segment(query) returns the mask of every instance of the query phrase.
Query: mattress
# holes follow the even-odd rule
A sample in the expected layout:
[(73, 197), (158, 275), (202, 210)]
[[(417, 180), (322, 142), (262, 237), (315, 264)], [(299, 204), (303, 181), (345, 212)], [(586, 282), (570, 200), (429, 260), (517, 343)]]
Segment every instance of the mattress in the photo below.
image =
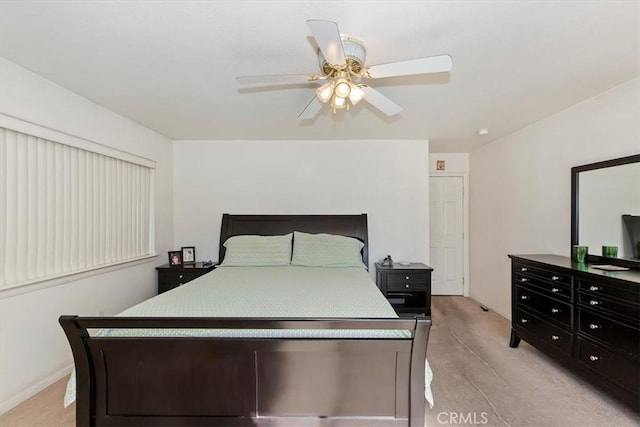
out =
[[(339, 268), (284, 266), (262, 267), (230, 267), (220, 267), (182, 286), (161, 294), (121, 312), (118, 316), (133, 317), (302, 317), (373, 318), (397, 318), (396, 313), (371, 279), (367, 271), (361, 268)], [(188, 336), (294, 338), (407, 338), (411, 332), (403, 330), (356, 330), (240, 329), (188, 330), (168, 329), (102, 330), (100, 335), (119, 336)], [(66, 407), (75, 400), (75, 374), (71, 374), (64, 401)], [(425, 395), (431, 406), (433, 401), (430, 389), (431, 371), (427, 363)]]

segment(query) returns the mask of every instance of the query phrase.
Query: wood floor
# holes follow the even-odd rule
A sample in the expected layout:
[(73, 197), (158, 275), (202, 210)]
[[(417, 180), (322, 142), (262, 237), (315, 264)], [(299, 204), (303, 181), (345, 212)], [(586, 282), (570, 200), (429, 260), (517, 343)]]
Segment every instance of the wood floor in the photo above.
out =
[[(453, 425), (485, 425), (489, 426), (538, 427), (548, 426), (569, 427), (640, 426), (640, 417), (558, 365), (524, 342), (516, 350), (508, 347), (510, 324), (506, 319), (492, 312), (484, 312), (476, 302), (468, 298), (456, 297), (433, 297), (432, 306), (433, 325), (429, 339), (428, 358), (434, 372), (432, 387), (436, 403), (433, 409), (427, 409), (426, 426)], [(0, 417), (0, 427), (53, 427), (74, 426), (74, 405), (64, 410), (62, 403), (66, 379), (57, 383)]]

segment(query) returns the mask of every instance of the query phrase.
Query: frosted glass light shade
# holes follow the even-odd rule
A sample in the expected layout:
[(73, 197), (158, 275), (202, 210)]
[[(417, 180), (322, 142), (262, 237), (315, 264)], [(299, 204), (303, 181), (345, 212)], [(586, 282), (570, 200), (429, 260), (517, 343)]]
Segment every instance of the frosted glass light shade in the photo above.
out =
[(346, 98), (337, 96), (334, 96), (333, 98), (332, 107), (335, 109), (341, 109), (346, 108)]
[(316, 94), (319, 99), (324, 103), (327, 103), (331, 98), (333, 94), (333, 82), (327, 82), (327, 83), (323, 85), (316, 90)]
[(350, 84), (347, 80), (343, 79), (339, 79), (336, 83), (334, 91), (335, 91), (336, 96), (343, 98), (345, 98), (350, 95), (349, 94), (351, 90), (351, 88)]
[(363, 99), (365, 98), (365, 93), (361, 88), (357, 86), (352, 84), (352, 86), (349, 95), (349, 99), (353, 105), (355, 105)]

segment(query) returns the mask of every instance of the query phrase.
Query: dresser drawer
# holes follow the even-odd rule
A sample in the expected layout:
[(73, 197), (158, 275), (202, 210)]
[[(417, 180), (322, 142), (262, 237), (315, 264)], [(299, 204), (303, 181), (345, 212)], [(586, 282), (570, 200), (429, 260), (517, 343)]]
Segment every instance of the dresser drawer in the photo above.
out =
[(640, 374), (639, 370), (640, 348), (640, 273), (633, 270), (609, 273), (594, 269), (588, 264), (578, 264), (568, 257), (548, 254), (511, 255), (512, 328), (509, 343), (510, 348), (516, 348), (521, 340), (527, 341), (552, 358), (578, 371), (582, 377), (603, 388), (608, 395), (619, 398), (640, 412)]
[(624, 286), (581, 279), (578, 282), (578, 289), (583, 292), (597, 296), (602, 296), (610, 298), (619, 299), (634, 304), (640, 305), (640, 286)]
[(637, 305), (615, 300), (604, 298), (591, 292), (587, 292), (579, 291), (578, 300), (580, 304), (589, 308), (597, 312), (605, 313), (623, 316), (633, 321), (637, 322), (640, 317), (640, 307)]
[(579, 332), (591, 338), (608, 344), (616, 348), (620, 351), (630, 356), (638, 356), (640, 348), (640, 331), (637, 329), (612, 320), (602, 316), (579, 309), (578, 314)]
[(523, 329), (527, 332), (539, 338), (544, 344), (570, 356), (572, 348), (572, 334), (565, 331), (560, 328), (549, 323), (523, 310), (516, 309), (514, 315), (514, 327)]
[(520, 286), (516, 286), (516, 304), (521, 307), (525, 307), (541, 314), (546, 320), (558, 323), (566, 327), (571, 328), (572, 314), (573, 307), (569, 304), (567, 304)]
[(420, 290), (424, 291), (427, 289), (428, 275), (424, 273), (419, 273), (409, 272), (403, 273), (401, 272), (387, 273), (387, 290), (402, 291), (402, 290), (409, 291)]
[(578, 338), (578, 356), (580, 366), (595, 372), (608, 379), (637, 394), (640, 387), (640, 367), (637, 359), (630, 359), (611, 352), (602, 347)]
[(567, 286), (572, 286), (572, 276), (568, 274), (559, 273), (559, 272), (531, 266), (518, 263), (514, 263), (514, 272), (547, 281), (551, 284), (563, 284)]
[(572, 297), (572, 288), (564, 283), (553, 283), (531, 276), (527, 276), (516, 272), (515, 277), (516, 284), (536, 289), (556, 297), (562, 298), (568, 301), (570, 301)]

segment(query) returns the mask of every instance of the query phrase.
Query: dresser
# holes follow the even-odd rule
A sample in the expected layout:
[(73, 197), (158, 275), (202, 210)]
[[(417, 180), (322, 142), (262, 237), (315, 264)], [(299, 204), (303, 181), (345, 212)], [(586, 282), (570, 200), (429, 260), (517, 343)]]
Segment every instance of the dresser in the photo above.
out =
[(171, 266), (168, 264), (162, 266), (156, 267), (158, 274), (158, 294), (162, 293), (182, 285), (203, 275), (213, 270), (217, 266), (211, 265), (203, 266), (202, 262), (197, 262), (194, 264), (188, 264), (177, 266)]
[(640, 411), (640, 272), (631, 270), (610, 272), (592, 268), (589, 264), (574, 263), (570, 258), (553, 255), (509, 255), (512, 264), (511, 275), (512, 299), (512, 326), (510, 347), (516, 348), (522, 339), (550, 356), (635, 409)]
[(386, 266), (379, 263), (375, 263), (376, 271), (376, 283), (383, 294), (388, 300), (396, 312), (399, 316), (420, 314), (431, 315), (430, 305), (431, 297), (431, 273), (433, 270), (431, 267), (421, 263), (411, 263), (407, 265), (403, 265), (396, 263), (392, 266)]

